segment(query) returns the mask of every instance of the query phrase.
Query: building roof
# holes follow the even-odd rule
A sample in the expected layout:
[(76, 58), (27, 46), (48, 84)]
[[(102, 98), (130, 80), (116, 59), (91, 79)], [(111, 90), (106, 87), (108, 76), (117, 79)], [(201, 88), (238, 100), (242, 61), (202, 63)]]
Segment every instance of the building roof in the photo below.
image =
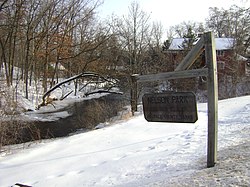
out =
[[(235, 40), (232, 38), (215, 38), (216, 51), (217, 50), (225, 50), (232, 49), (234, 45)], [(183, 46), (184, 38), (174, 38), (171, 43), (168, 50), (183, 50)], [(198, 37), (197, 41), (194, 42), (194, 46), (198, 41), (199, 39)]]

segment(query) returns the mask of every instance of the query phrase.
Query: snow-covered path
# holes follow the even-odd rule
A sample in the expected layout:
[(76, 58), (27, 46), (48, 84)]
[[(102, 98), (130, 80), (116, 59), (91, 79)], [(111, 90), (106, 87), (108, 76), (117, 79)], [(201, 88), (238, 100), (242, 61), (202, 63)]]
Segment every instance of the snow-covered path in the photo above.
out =
[[(93, 131), (51, 141), (45, 141), (36, 145), (32, 145), (28, 148), (13, 154), (2, 156), (0, 159), (0, 186), (10, 186), (19, 183), (35, 186), (143, 186), (161, 181), (168, 181), (168, 179), (179, 178), (183, 175), (190, 175), (194, 172), (206, 168), (207, 121), (207, 108), (206, 104), (198, 104), (198, 114), (199, 120), (194, 124), (156, 123), (148, 123), (141, 114), (126, 121), (120, 122), (111, 126)], [(245, 142), (249, 138), (250, 126), (250, 96), (227, 100), (219, 101), (219, 151)]]

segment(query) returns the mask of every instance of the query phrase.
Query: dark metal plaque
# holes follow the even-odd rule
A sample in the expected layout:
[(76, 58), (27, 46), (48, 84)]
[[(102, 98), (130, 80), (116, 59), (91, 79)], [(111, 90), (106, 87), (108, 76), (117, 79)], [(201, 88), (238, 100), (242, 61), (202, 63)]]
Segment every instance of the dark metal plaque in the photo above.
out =
[(188, 123), (194, 123), (198, 120), (197, 109), (196, 98), (193, 92), (170, 92), (168, 93), (163, 93), (145, 94), (142, 99), (143, 103), (143, 110), (145, 119), (150, 122), (167, 122)]

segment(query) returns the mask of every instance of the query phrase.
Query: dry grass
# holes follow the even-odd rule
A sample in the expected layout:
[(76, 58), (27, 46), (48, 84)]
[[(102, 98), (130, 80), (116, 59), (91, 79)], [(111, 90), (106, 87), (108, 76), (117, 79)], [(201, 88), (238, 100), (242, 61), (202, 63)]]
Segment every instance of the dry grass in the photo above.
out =
[(38, 130), (34, 125), (21, 120), (20, 119), (20, 111), (21, 111), (15, 100), (14, 93), (9, 90), (1, 88), (0, 93), (0, 117), (1, 115), (0, 122), (0, 152), (1, 152), (4, 146), (14, 144), (22, 143), (31, 139), (35, 140), (40, 139), (40, 135)]

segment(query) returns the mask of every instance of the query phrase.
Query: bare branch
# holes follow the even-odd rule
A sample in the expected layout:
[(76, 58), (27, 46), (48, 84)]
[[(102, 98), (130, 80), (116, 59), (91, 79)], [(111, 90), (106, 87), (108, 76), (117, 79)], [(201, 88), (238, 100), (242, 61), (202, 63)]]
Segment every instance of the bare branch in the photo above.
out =
[[(42, 102), (43, 103), (39, 104), (38, 109), (42, 106), (45, 106), (46, 104), (46, 99), (50, 94), (52, 92), (64, 84), (65, 84), (74, 80), (81, 78), (88, 78), (86, 77), (93, 78), (97, 78), (102, 80), (95, 83), (102, 83), (106, 82), (115, 83), (115, 82), (109, 80), (109, 79), (102, 76), (96, 73), (88, 72), (84, 72), (79, 74), (64, 80), (62, 82), (58, 83), (51, 88), (45, 93), (44, 94), (42, 98)], [(96, 91), (96, 93), (101, 92), (113, 93), (109, 90), (105, 89), (107, 90), (102, 90)], [(73, 91), (71, 92), (65, 96), (60, 99), (62, 100), (66, 98), (66, 97), (70, 95)], [(93, 94), (95, 93), (93, 92), (89, 93), (88, 94), (88, 95)], [(119, 93), (117, 92), (113, 92), (115, 93)], [(90, 83), (85, 83), (88, 84)]]
[(86, 97), (90, 95), (96, 94), (99, 93), (99, 94), (102, 93), (117, 94), (121, 95), (124, 93), (122, 92), (118, 92), (107, 90), (98, 90), (96, 91), (90, 92), (85, 94)]

